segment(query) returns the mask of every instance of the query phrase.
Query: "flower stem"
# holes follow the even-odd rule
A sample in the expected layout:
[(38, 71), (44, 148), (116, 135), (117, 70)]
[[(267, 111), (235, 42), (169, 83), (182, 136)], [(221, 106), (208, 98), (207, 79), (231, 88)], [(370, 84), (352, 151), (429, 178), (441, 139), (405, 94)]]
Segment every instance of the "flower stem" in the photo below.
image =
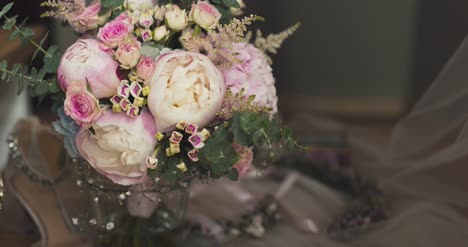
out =
[[(53, 56), (45, 50), (38, 44), (33, 40), (31, 39), (29, 39), (29, 42), (33, 45), (46, 56), (50, 58)], [(16, 25), (14, 25), (14, 27), (18, 32), (21, 35), (26, 38), (27, 38), (27, 35)], [(11, 19), (9, 18), (5, 15), (3, 15), (6, 21), (11, 22)]]
[[(30, 80), (33, 79), (29, 76), (26, 76), (22, 74), (18, 74), (15, 76), (20, 77), (24, 79)], [(13, 73), (12, 71), (5, 69), (0, 68), (0, 72), (5, 72), (12, 75)]]

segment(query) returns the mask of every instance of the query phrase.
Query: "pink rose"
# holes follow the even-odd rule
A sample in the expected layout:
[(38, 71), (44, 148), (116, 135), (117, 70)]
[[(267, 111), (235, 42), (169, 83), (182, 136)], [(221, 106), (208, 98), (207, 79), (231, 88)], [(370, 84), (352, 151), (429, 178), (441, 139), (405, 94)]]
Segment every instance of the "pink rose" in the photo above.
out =
[(125, 42), (120, 44), (115, 54), (116, 58), (119, 62), (121, 67), (125, 69), (130, 69), (136, 66), (140, 58), (141, 54), (141, 43), (135, 40), (132, 42)]
[(197, 4), (192, 4), (192, 8), (189, 14), (191, 20), (205, 29), (209, 29), (214, 28), (219, 21), (222, 15), (221, 14), (216, 7), (211, 4), (207, 1), (202, 1), (198, 0)]
[(238, 155), (239, 155), (240, 159), (234, 166), (238, 171), (240, 176), (244, 176), (248, 171), (252, 165), (253, 159), (253, 154), (252, 147), (248, 147), (242, 146), (238, 144), (232, 144), (233, 149), (235, 150)]
[(66, 114), (71, 118), (76, 121), (78, 125), (86, 127), (90, 127), (101, 116), (102, 112), (98, 100), (87, 90), (85, 82), (75, 81), (68, 89), (66, 93), (66, 98), (64, 104), (64, 110)]
[(238, 53), (238, 57), (242, 62), (223, 72), (227, 87), (235, 94), (245, 88), (246, 96), (255, 95), (255, 102), (263, 106), (273, 108), (272, 114), (277, 112), (277, 106), (278, 98), (276, 93), (275, 80), (273, 76), (272, 69), (263, 53), (252, 45), (247, 43), (238, 43), (233, 46), (233, 52)]
[(104, 44), (112, 48), (115, 48), (121, 43), (128, 38), (133, 31), (134, 30), (134, 26), (131, 19), (126, 12), (121, 14), (114, 21), (109, 22), (100, 29), (98, 33), (97, 38)]
[(154, 61), (151, 57), (143, 56), (142, 56), (136, 68), (136, 70), (137, 76), (145, 82), (149, 80), (153, 74), (156, 65)]
[(154, 21), (153, 14), (148, 12), (142, 12), (139, 18), (139, 25), (144, 28), (150, 28), (154, 23)]
[(147, 178), (146, 172), (147, 168), (145, 161), (147, 157), (151, 155), (157, 143), (155, 136), (156, 130), (153, 117), (148, 111), (143, 110), (140, 115), (135, 118), (127, 117), (125, 113), (115, 113), (110, 110), (106, 110), (93, 126), (94, 134), (85, 128), (81, 129), (76, 138), (77, 147), (82, 157), (88, 161), (90, 165), (100, 173), (110, 179), (115, 183), (126, 186), (143, 183)]
[(216, 118), (216, 114), (220, 110), (225, 94), (225, 84), (223, 76), (221, 72), (212, 62), (209, 58), (201, 54), (183, 51), (172, 51), (159, 56), (156, 62), (155, 71), (150, 81), (150, 85), (151, 89), (148, 98), (148, 107), (155, 118), (157, 127), (162, 133), (171, 130), (181, 121), (188, 123), (195, 124), (201, 129)]
[(106, 51), (102, 50), (99, 41), (92, 39), (81, 39), (67, 49), (62, 58), (57, 72), (59, 84), (62, 90), (66, 91), (72, 81), (86, 81), (92, 93), (98, 98), (106, 98), (114, 95), (120, 83), (120, 80), (117, 75), (118, 64)]

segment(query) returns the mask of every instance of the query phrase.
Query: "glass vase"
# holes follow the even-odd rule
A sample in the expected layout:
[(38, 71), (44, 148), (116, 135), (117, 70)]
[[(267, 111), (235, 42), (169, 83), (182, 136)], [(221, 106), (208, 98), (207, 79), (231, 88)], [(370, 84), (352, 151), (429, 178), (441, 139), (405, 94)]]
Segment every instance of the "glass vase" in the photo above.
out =
[(166, 246), (170, 246), (169, 242), (172, 234), (182, 227), (189, 198), (188, 189), (190, 182), (180, 183), (174, 186), (161, 188), (153, 188), (149, 186), (138, 185), (131, 187), (122, 186), (114, 183), (102, 175), (97, 173), (86, 161), (78, 160), (72, 160), (72, 174), (81, 197), (80, 202), (74, 201), (64, 200), (66, 215), (76, 230), (87, 235), (94, 246), (113, 247), (138, 247), (153, 246), (157, 243), (166, 242)]

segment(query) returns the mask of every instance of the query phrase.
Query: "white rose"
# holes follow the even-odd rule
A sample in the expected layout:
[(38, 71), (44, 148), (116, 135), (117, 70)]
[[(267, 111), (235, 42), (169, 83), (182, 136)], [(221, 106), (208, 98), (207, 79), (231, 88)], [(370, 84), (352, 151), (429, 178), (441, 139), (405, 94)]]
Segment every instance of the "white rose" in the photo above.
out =
[(153, 8), (155, 4), (159, 1), (155, 0), (126, 0), (124, 4), (125, 7), (130, 10), (135, 11), (141, 11), (151, 9)]
[(195, 124), (202, 128), (216, 118), (216, 113), (220, 110), (224, 97), (226, 89), (223, 75), (219, 69), (213, 64), (209, 58), (201, 54), (183, 51), (172, 51), (160, 56), (156, 63), (156, 69), (150, 82), (151, 89), (148, 98), (148, 106), (150, 110), (155, 118), (156, 125), (159, 131), (166, 132), (174, 128), (178, 122), (183, 121), (191, 124)]
[(212, 5), (207, 1), (198, 1), (197, 4), (192, 4), (192, 8), (190, 12), (190, 16), (191, 20), (205, 29), (209, 29), (215, 27), (222, 15), (221, 14), (216, 7)]
[(177, 5), (168, 5), (170, 6), (166, 6), (167, 12), (166, 10), (165, 17), (166, 23), (169, 28), (176, 31), (180, 31), (184, 29), (187, 27), (189, 19), (185, 10), (181, 10)]

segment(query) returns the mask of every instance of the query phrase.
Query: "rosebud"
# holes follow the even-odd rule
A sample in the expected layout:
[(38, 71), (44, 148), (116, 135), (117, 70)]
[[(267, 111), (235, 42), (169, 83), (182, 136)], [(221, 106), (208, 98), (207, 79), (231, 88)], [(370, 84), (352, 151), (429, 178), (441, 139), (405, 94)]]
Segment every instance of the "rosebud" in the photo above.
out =
[(154, 10), (154, 19), (158, 21), (163, 21), (165, 16), (166, 11), (166, 7), (164, 6), (156, 6)]
[(209, 29), (214, 28), (220, 19), (221, 18), (221, 14), (216, 7), (212, 5), (207, 1), (202, 1), (198, 0), (197, 4), (192, 4), (192, 8), (189, 15), (191, 20), (205, 29)]
[(141, 27), (145, 28), (149, 28), (154, 24), (154, 20), (152, 14), (151, 16), (148, 12), (144, 12), (140, 15), (139, 19), (139, 23)]
[[(152, 76), (155, 69), (155, 64), (154, 60), (150, 57), (144, 56), (142, 56), (136, 68), (136, 74), (139, 78), (145, 82), (149, 80)], [(142, 91), (143, 95), (148, 96), (149, 92), (147, 88), (146, 95), (144, 94), (146, 93)], [(143, 90), (145, 90), (144, 87)]]
[(176, 31), (181, 31), (187, 27), (189, 19), (185, 10), (181, 10), (177, 5), (172, 5), (168, 8), (171, 9), (166, 12), (165, 17), (166, 23), (169, 28)]
[(170, 32), (165, 25), (161, 25), (163, 26), (160, 26), (155, 29), (154, 30), (153, 35), (153, 39), (158, 42), (167, 40), (168, 36), (169, 36)]
[(127, 69), (128, 69), (132, 68), (136, 66), (140, 58), (141, 53), (141, 44), (137, 41), (133, 41), (135, 42), (127, 43), (127, 42), (120, 44), (115, 54), (116, 58), (120, 63), (122, 68)]
[(139, 36), (141, 37), (144, 42), (152, 41), (153, 37), (151, 30), (147, 29), (142, 29)]

